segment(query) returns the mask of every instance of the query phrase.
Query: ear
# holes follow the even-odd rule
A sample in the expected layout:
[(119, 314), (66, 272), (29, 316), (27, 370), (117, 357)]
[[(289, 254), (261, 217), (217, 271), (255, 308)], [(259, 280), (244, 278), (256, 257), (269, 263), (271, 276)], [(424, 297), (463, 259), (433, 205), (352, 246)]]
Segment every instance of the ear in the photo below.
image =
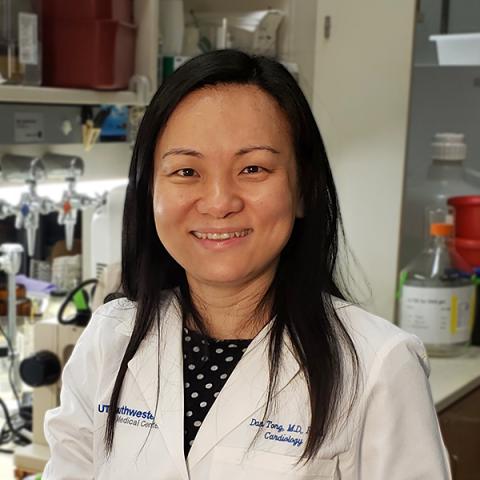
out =
[(300, 197), (297, 202), (296, 210), (295, 214), (296, 218), (303, 218), (304, 216), (304, 206), (303, 197)]

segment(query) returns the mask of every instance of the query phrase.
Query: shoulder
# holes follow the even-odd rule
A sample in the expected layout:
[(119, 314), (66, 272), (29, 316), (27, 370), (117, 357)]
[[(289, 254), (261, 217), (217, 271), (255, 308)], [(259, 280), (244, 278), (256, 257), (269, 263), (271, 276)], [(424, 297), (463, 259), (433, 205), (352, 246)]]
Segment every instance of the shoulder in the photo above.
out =
[[(87, 329), (92, 330), (94, 334), (102, 336), (106, 335), (110, 337), (113, 335), (131, 336), (136, 321), (137, 307), (137, 303), (124, 297), (110, 301), (102, 305), (95, 310), (89, 325)], [(178, 317), (179, 313), (178, 303), (174, 291), (163, 291), (161, 300), (160, 315), (164, 317), (168, 310), (174, 312)]]
[(94, 312), (90, 324), (93, 327), (98, 331), (105, 331), (120, 330), (120, 334), (123, 329), (131, 331), (135, 319), (137, 308), (136, 303), (129, 300), (123, 297), (111, 301), (101, 305)]
[(389, 369), (394, 370), (396, 366), (399, 368), (409, 364), (415, 367), (419, 366), (429, 375), (429, 365), (427, 355), (423, 344), (417, 337), (402, 330), (391, 322), (368, 312), (356, 305), (334, 298), (333, 303), (337, 314), (347, 331), (355, 347), (359, 360), (360, 366), (369, 378), (372, 371), (379, 369), (385, 362), (389, 362)]

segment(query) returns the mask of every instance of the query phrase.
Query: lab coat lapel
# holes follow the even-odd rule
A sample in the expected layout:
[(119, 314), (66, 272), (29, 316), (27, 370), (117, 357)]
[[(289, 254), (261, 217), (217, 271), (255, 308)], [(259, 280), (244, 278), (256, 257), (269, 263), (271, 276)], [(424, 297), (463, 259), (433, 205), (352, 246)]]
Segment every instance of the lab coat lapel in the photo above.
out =
[[(158, 425), (170, 454), (182, 473), (182, 478), (188, 478), (184, 456), (183, 415), (183, 367), (182, 344), (182, 324), (180, 312), (177, 301), (173, 299), (167, 307), (165, 313), (161, 315), (160, 340), (157, 331), (143, 342), (133, 359), (129, 362), (128, 366), (150, 410), (155, 416), (155, 420)], [(158, 365), (160, 365), (159, 376), (159, 387), (157, 392), (158, 374)]]
[[(252, 342), (226, 383), (208, 413), (197, 434), (188, 456), (188, 464), (190, 470), (221, 441), (226, 435), (237, 427), (243, 422), (248, 421), (255, 412), (266, 405), (269, 381), (268, 342), (271, 325), (267, 325)], [(287, 335), (285, 335), (285, 341), (280, 366), (275, 395), (285, 388), (288, 384), (300, 371), (298, 363), (294, 357), (292, 347)]]

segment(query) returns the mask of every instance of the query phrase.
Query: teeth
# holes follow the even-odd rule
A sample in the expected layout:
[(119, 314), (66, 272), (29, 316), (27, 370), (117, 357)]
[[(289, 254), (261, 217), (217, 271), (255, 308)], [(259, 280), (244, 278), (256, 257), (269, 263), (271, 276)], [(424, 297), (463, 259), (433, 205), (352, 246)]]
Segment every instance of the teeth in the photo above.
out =
[(239, 238), (247, 235), (251, 232), (250, 228), (245, 230), (232, 232), (220, 233), (202, 233), (196, 231), (192, 232), (195, 237), (199, 239), (220, 240), (225, 240), (233, 238)]

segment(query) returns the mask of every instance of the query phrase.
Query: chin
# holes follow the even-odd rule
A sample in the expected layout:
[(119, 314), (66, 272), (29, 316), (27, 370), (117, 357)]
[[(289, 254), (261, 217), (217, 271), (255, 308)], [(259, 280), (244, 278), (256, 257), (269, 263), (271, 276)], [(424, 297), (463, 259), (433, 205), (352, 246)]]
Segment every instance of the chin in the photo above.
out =
[(206, 284), (223, 286), (232, 285), (236, 285), (241, 284), (248, 280), (248, 275), (237, 272), (228, 271), (222, 270), (211, 272), (205, 272), (205, 270), (201, 272), (201, 275), (192, 275), (198, 282)]

